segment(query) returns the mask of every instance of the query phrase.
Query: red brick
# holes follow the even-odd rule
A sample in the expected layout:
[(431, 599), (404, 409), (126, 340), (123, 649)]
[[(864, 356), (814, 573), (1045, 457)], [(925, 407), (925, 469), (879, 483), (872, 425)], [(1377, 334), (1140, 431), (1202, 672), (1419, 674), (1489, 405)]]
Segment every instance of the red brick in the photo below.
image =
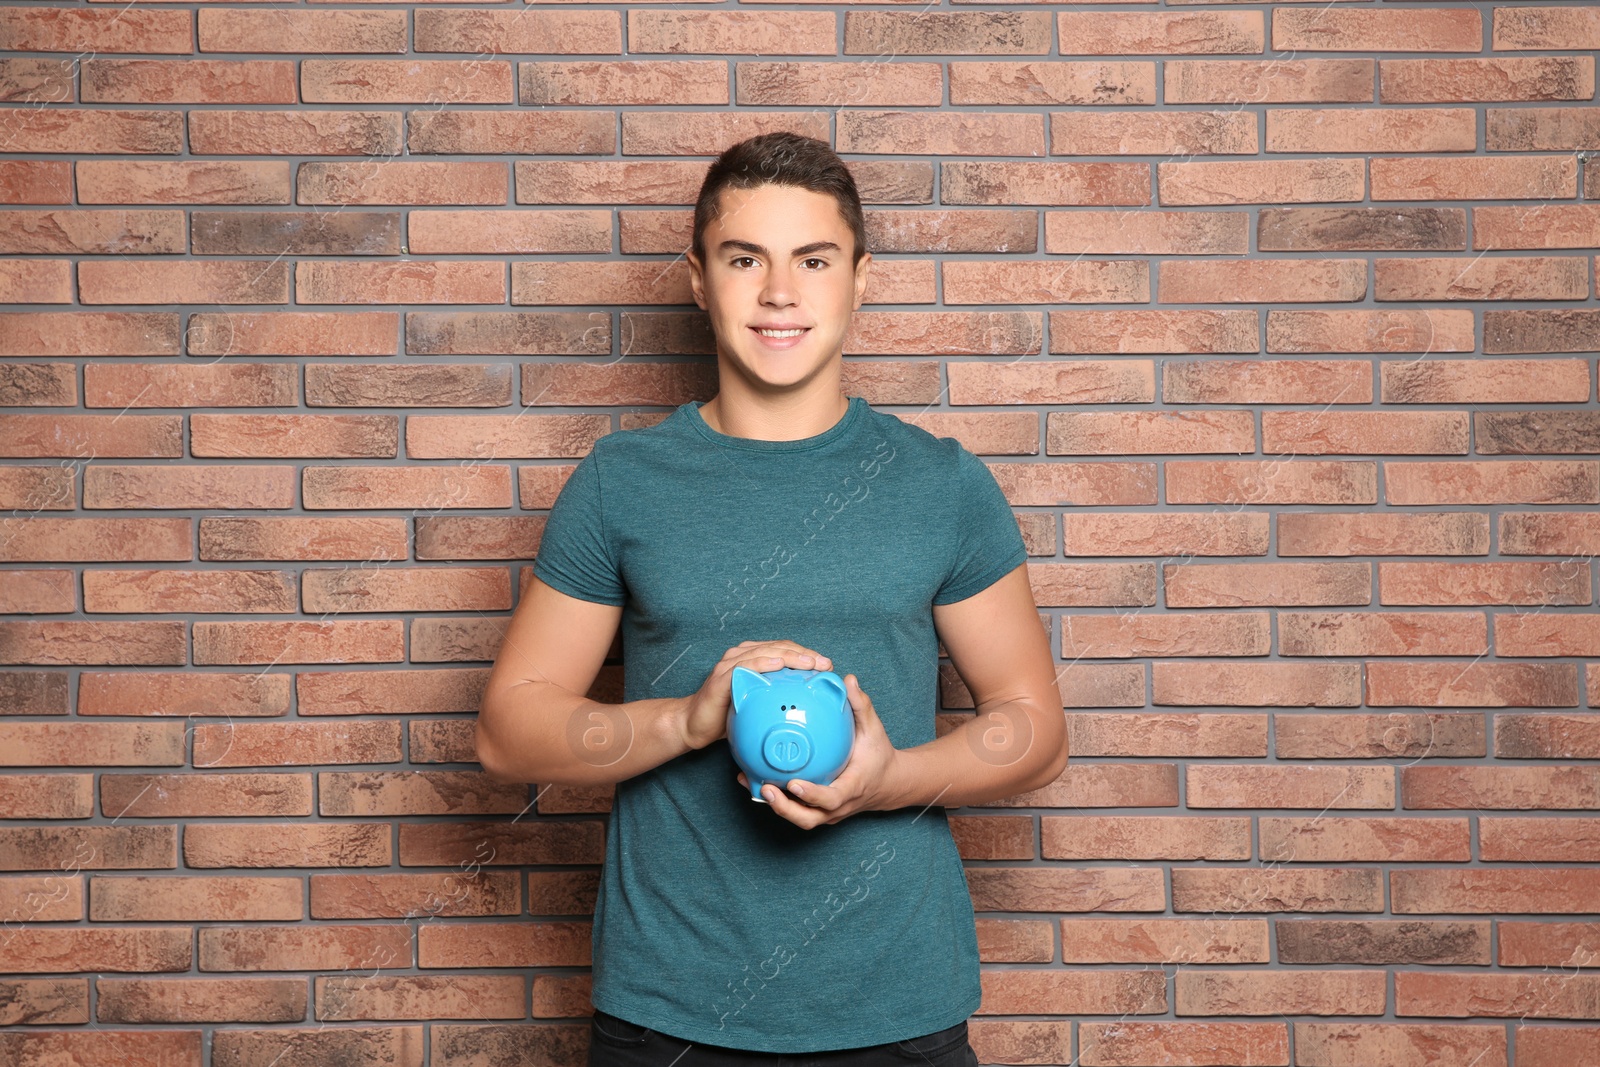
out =
[[(1589, 564), (1533, 562), (1455, 562), (1399, 561), (1378, 563), (1380, 604), (1484, 605), (1563, 605), (1591, 603)], [(1501, 655), (1526, 655), (1501, 648)], [(1497, 616), (1497, 623), (1506, 616)]]
[[(1470, 108), (1443, 107), (1422, 109), (1266, 109), (1266, 152), (1472, 152), (1476, 146), (1476, 112)], [(1465, 13), (1451, 11), (1431, 13), (1455, 18)], [(1478, 32), (1473, 30), (1474, 50), (1477, 46)]]
[(842, 153), (964, 155), (1043, 156), (1047, 154), (1042, 113), (943, 113), (919, 111), (883, 111), (862, 109), (839, 111), (836, 150)]
[(341, 874), (314, 874), (310, 875), (311, 915), (317, 919), (375, 918), (435, 918), (451, 916), (522, 914), (519, 874), (515, 871), (489, 872), (478, 870), (471, 873)]
[(1297, 1063), (1307, 1067), (1346, 1067), (1359, 1063), (1381, 1063), (1392, 1067), (1508, 1067), (1507, 1039), (1503, 1026), (1443, 1024), (1352, 1023), (1348, 1022), (1313, 1023), (1293, 1022)]
[(202, 971), (366, 970), (387, 967), (410, 967), (414, 953), (412, 928), (403, 924), (355, 925), (201, 927), (198, 932), (199, 949), (198, 968)]
[(1302, 765), (1194, 764), (1187, 769), (1189, 807), (1242, 808), (1370, 808), (1393, 809), (1396, 799), (1393, 771), (1387, 767), (1329, 766)]
[(288, 104), (297, 103), (294, 62), (286, 60), (216, 60), (191, 58), (182, 60), (88, 59), (81, 61), (81, 100), (90, 103)]
[(1593, 1020), (1593, 998), (1600, 993), (1600, 975), (1558, 972), (1527, 975), (1512, 974), (1395, 972), (1395, 1016), (1550, 1018)]
[(1263, 714), (1154, 713), (1132, 714), (1110, 711), (1101, 713), (1080, 712), (1067, 717), (1072, 754), (1087, 756), (1163, 756), (1190, 757), (1225, 756), (1258, 757), (1267, 755), (1267, 716)]
[[(422, 1067), (427, 1042), (422, 1026), (351, 1026), (254, 1029), (218, 1029), (213, 1036), (213, 1048), (216, 1063), (239, 1067), (315, 1067), (337, 1062), (385, 1064), (394, 1067)], [(472, 1047), (475, 1053), (482, 1045), (474, 1041)]]
[(68, 8), (16, 8), (0, 11), (0, 50), (17, 51), (100, 53), (188, 54), (192, 52), (193, 14), (186, 10), (125, 8), (121, 10)]
[(295, 468), (288, 466), (196, 465), (181, 466), (139, 466), (95, 465), (84, 469), (84, 508), (285, 508), (293, 505)]
[(1600, 932), (1595, 922), (1541, 922), (1500, 920), (1498, 924), (1499, 940), (1499, 956), (1495, 962), (1502, 966), (1533, 966), (1563, 968), (1594, 965), (1597, 960), (1594, 937)]
[[(84, 917), (84, 881), (64, 866), (61, 872), (38, 876), (22, 875), (0, 879), (0, 914), (4, 914), (11, 930), (7, 937), (22, 933), (26, 929), (13, 924), (81, 921)], [(8, 801), (11, 783), (34, 782), (39, 789), (49, 790), (48, 779), (63, 777), (58, 775), (12, 776), (0, 780), (0, 792)], [(22, 808), (9, 806), (5, 809), (15, 817), (32, 817), (15, 814)], [(51, 928), (37, 928), (48, 932)], [(0, 947), (2, 952), (9, 944)]]
[(400, 747), (400, 724), (369, 721), (341, 721), (337, 723), (207, 723), (195, 726), (194, 765), (198, 768), (216, 766), (291, 766), (312, 763), (398, 763), (402, 758)]
[(1561, 819), (1539, 816), (1526, 819), (1479, 817), (1478, 822), (1478, 858), (1483, 859), (1511, 859), (1515, 861), (1577, 862), (1582, 864), (1600, 859), (1600, 820), (1589, 817), (1565, 817)]
[(1487, 555), (1489, 542), (1489, 517), (1471, 513), (1405, 513), (1303, 512), (1278, 515), (1278, 555), (1283, 556), (1418, 555)]
[(71, 871), (125, 869), (177, 868), (177, 831), (175, 826), (80, 826), (0, 828), (0, 870), (15, 871), (67, 869), (69, 862)]
[(1376, 759), (1399, 757), (1432, 758), (1485, 757), (1487, 747), (1484, 718), (1481, 714), (1422, 713), (1410, 714), (1396, 712), (1387, 714), (1300, 714), (1276, 718), (1276, 756), (1281, 759), (1359, 758)]
[[(950, 103), (961, 105), (1104, 104), (1130, 105), (1156, 103), (1154, 62), (1148, 61), (1118, 61), (1068, 62), (1045, 59), (1024, 62), (976, 61), (950, 61)], [(863, 106), (910, 106), (930, 102), (919, 99), (891, 100), (858, 99), (852, 95), (836, 103)], [(888, 64), (872, 64), (866, 69), (878, 75), (908, 67), (915, 69), (934, 65), (896, 62)], [(909, 81), (906, 75), (899, 76), (902, 83)], [(815, 102), (835, 103), (832, 99)]]
[(84, 978), (72, 979), (0, 979), (0, 990), (4, 991), (4, 1006), (0, 1008), (0, 1025), (13, 1026), (22, 1023), (33, 1025), (66, 1025), (88, 1023), (88, 980)]
[[(1372, 85), (1376, 60), (1369, 58), (1335, 58), (1285, 59), (1276, 57), (1264, 60), (1168, 60), (1163, 63), (1163, 101), (1169, 104), (1227, 104), (1237, 106), (1253, 103), (1368, 103), (1373, 101)], [(1154, 103), (1141, 98), (1127, 103)]]
[[(402, 116), (399, 112), (311, 109), (299, 105), (291, 111), (234, 111), (221, 109), (191, 110), (188, 115), (190, 148), (194, 153), (209, 155), (347, 155), (386, 158), (400, 154), (403, 145)], [(296, 14), (288, 9), (270, 12), (274, 18)], [(236, 15), (259, 14), (253, 11), (238, 11)]]
[(967, 875), (974, 906), (977, 911), (1022, 911), (1067, 912), (1102, 910), (1111, 911), (1161, 911), (1166, 906), (1160, 868), (1111, 867), (1097, 868), (984, 867), (967, 869)]
[(77, 713), (81, 716), (115, 715), (120, 716), (225, 716), (230, 718), (286, 715), (290, 708), (290, 680), (287, 675), (237, 672), (117, 672), (83, 671), (79, 676)]
[(169, 774), (101, 774), (101, 810), (114, 817), (147, 818), (170, 818), (307, 815), (311, 813), (311, 780), (309, 775), (266, 773), (205, 774), (185, 773)]
[[(76, 590), (76, 572), (69, 570), (32, 569), (16, 571), (0, 572), (0, 614), (72, 613), (78, 609)], [(0, 429), (4, 428), (5, 420), (0, 416)]]
[(1247, 818), (1178, 817), (1174, 816), (1044, 816), (1041, 825), (1040, 857), (1047, 859), (1241, 860), (1251, 858), (1249, 822)]
[(5, 763), (9, 766), (178, 766), (184, 764), (184, 730), (181, 723), (0, 723), (0, 745), (6, 752)]
[(1268, 924), (1263, 920), (1250, 919), (1224, 920), (1153, 918), (1107, 919), (1060, 919), (1063, 963), (1215, 963), (1268, 962)]
[(1353, 301), (1362, 299), (1367, 293), (1365, 260), (1335, 259), (1286, 260), (1280, 259), (1229, 262), (1213, 260), (1169, 262), (1162, 266), (1158, 299), (1165, 302), (1183, 303), (1231, 301), (1270, 303), (1297, 301)]
[(471, 103), (514, 104), (512, 63), (475, 58), (467, 61), (427, 60), (305, 59), (301, 61), (301, 98), (308, 103), (415, 103), (438, 107)]
[[(88, 204), (232, 204), (287, 204), (291, 202), (290, 165), (287, 161), (265, 161), (185, 160), (181, 161), (81, 160), (76, 163), (80, 202)], [(116, 115), (159, 114), (152, 112), (120, 111)], [(172, 269), (179, 264), (166, 264), (163, 271)]]
[(1488, 653), (1487, 622), (1480, 612), (1414, 612), (1392, 611), (1356, 612), (1282, 612), (1278, 613), (1279, 653), (1286, 656), (1483, 655)]
[(1469, 826), (1467, 818), (1386, 818), (1330, 817), (1320, 814), (1310, 817), (1262, 816), (1259, 821), (1261, 860), (1272, 863), (1301, 862), (1356, 863), (1425, 862), (1466, 862), (1471, 859)]
[[(377, 162), (353, 163), (300, 163), (298, 173), (299, 204), (470, 204), (505, 205), (509, 191), (506, 167), (502, 162), (441, 162), (385, 159)], [(496, 264), (462, 264), (458, 266), (492, 266)]]
[[(1528, 198), (1549, 199), (1574, 199), (1577, 194), (1577, 160), (1552, 157), (1483, 157), (1459, 159), (1381, 158), (1371, 159), (1372, 200), (1495, 200)], [(1496, 292), (1495, 297), (1503, 299), (1510, 295)], [(1463, 273), (1458, 260), (1456, 273)], [(1507, 267), (1506, 260), (1497, 263)]]
[(299, 304), (380, 303), (462, 303), (503, 304), (506, 299), (505, 269), (503, 263), (487, 261), (414, 261), (401, 263), (303, 260), (295, 264), (295, 300)]
[(191, 520), (151, 518), (119, 519), (81, 518), (28, 518), (0, 520), (0, 531), (5, 534), (1, 556), (9, 561), (94, 562), (147, 560), (184, 561), (192, 558)]
[(1414, 310), (1391, 309), (1387, 310), (1270, 310), (1267, 315), (1267, 347), (1271, 352), (1420, 352), (1430, 356), (1435, 352), (1472, 351), (1474, 344), (1472, 312), (1463, 310), (1420, 309)]
[(1172, 907), (1175, 912), (1225, 912), (1232, 914), (1255, 912), (1379, 912), (1383, 909), (1382, 872), (1376, 869), (1271, 867), (1267, 868), (1185, 868), (1172, 869)]
[(1554, 48), (1567, 49), (1600, 49), (1600, 14), (1589, 8), (1566, 9), (1550, 6), (1519, 9), (1496, 9), (1491, 47), (1497, 50), (1513, 50)]
[(1518, 870), (1513, 867), (1476, 867), (1458, 870), (1393, 870), (1389, 874), (1390, 903), (1395, 913), (1438, 912), (1515, 912), (1532, 913), (1593, 912), (1600, 909), (1600, 883), (1589, 868), (1579, 867), (1541, 867), (1531, 870)]
[[(943, 96), (942, 64), (935, 62), (867, 62), (741, 61), (735, 63), (735, 103), (747, 106), (827, 106), (908, 107), (941, 105)], [(644, 91), (628, 90), (633, 99), (618, 99), (613, 102), (629, 104), (668, 103), (727, 103), (724, 64), (715, 63), (698, 95), (716, 97), (718, 84), (722, 87), (720, 99), (694, 99), (689, 92), (672, 96), (658, 80), (655, 87), (657, 99), (643, 99)], [(524, 103), (547, 102), (529, 97), (528, 86), (539, 76), (537, 97), (546, 96), (569, 83), (533, 71), (544, 64), (523, 64)], [(673, 61), (663, 66), (692, 69), (699, 61)], [(619, 89), (600, 93), (603, 102), (625, 90)], [(581, 102), (570, 98), (549, 100), (552, 104)], [(572, 77), (570, 93), (576, 93), (579, 82)], [(952, 83), (953, 103), (975, 102), (953, 99), (957, 89)], [(585, 72), (586, 80), (596, 77)]]
[(348, 560), (365, 561), (407, 558), (409, 539), (405, 519), (398, 517), (335, 518), (331, 517), (263, 517), (259, 518), (211, 516), (200, 519), (200, 558), (207, 560)]
[(612, 154), (618, 149), (614, 114), (603, 111), (483, 111), (430, 109), (410, 113), (407, 124), (407, 147), (412, 154), (443, 153), (453, 154), (478, 153), (501, 155)]
[(1518, 1067), (1566, 1067), (1600, 1056), (1600, 1026), (1584, 1026), (1518, 1025), (1513, 1028), (1518, 1056), (1517, 1061)]
[(1264, 49), (1264, 20), (1260, 10), (1226, 12), (1192, 11), (1162, 12), (1057, 12), (1058, 41), (1060, 54), (1154, 54), (1261, 53)]
[[(1265, 514), (1221, 514), (1087, 513), (1063, 515), (1064, 554), (1068, 556), (1169, 555), (1266, 555), (1268, 545), (1268, 526)], [(1087, 617), (1070, 620), (1091, 627), (1087, 632), (1100, 634), (1096, 641), (1110, 636), (1111, 632), (1093, 629), (1099, 625)], [(1146, 619), (1138, 623), (1157, 627), (1150, 632), (1160, 634), (1160, 622)], [(1185, 638), (1199, 637), (1199, 633), (1186, 633)]]
[(465, 870), (491, 866), (598, 864), (604, 857), (604, 827), (600, 822), (590, 821), (533, 824), (507, 821), (453, 821), (445, 822), (410, 822), (400, 832), (400, 861), (403, 866), (455, 866)]
[[(505, 407), (512, 399), (512, 367), (507, 364), (417, 364), (378, 368), (360, 365), (350, 366), (311, 364), (305, 368), (307, 405), (312, 406), (453, 407)], [(401, 477), (430, 482), (438, 476), (435, 472)], [(383, 477), (378, 470), (368, 469), (365, 474)]]
[(177, 1022), (296, 1022), (305, 1020), (308, 996), (304, 978), (232, 979), (209, 977), (198, 979), (118, 979), (96, 978), (98, 1022), (154, 1023)]
[[(1580, 56), (1486, 56), (1482, 59), (1385, 59), (1378, 64), (1382, 100), (1388, 104), (1456, 104), (1463, 101), (1549, 101), (1553, 99), (1594, 99), (1594, 69)], [(1514, 18), (1533, 16), (1559, 8), (1534, 8), (1516, 11)], [(1507, 24), (1503, 15), (1493, 23), (1497, 35)]]
[(42, 973), (82, 971), (101, 972), (181, 972), (191, 968), (190, 929), (176, 927), (120, 927), (21, 927), (0, 944), (0, 962), (7, 972)]
[(591, 965), (591, 922), (526, 922), (447, 925), (438, 923), (423, 924), (418, 931), (418, 965), (423, 968), (542, 967), (587, 967)]
[(1363, 200), (1365, 193), (1365, 160), (1358, 159), (1325, 158), (1313, 160), (1163, 161), (1155, 164), (1162, 206), (1242, 204), (1321, 203)]
[[(1239, 1058), (1250, 1064), (1289, 1064), (1288, 1027), (1282, 1023), (1195, 1022), (1140, 1022), (1121, 1019), (1113, 1023), (1084, 1021), (1079, 1024), (1079, 1062), (1085, 1067), (1097, 1067), (1145, 1062), (1200, 1064), (1216, 1064), (1224, 1062), (1220, 1057)], [(1062, 1052), (1060, 1060), (1069, 1058)]]
[(26, 210), (0, 211), (0, 252), (11, 254), (87, 253), (92, 254), (129, 254), (184, 253), (187, 249), (184, 213), (178, 210), (99, 210), (78, 208), (71, 210)]
[[(7, 151), (22, 153), (96, 153), (170, 154), (182, 151), (183, 114), (179, 111), (79, 108), (68, 109), (36, 107), (14, 111), (20, 117), (8, 123)], [(140, 163), (132, 160), (103, 161), (111, 167), (136, 167)], [(81, 185), (84, 167), (91, 162), (81, 160), (77, 163)], [(80, 203), (100, 202), (84, 199), (80, 191)]]
[[(1501, 713), (1495, 716), (1495, 756), (1499, 758), (1568, 759), (1600, 759), (1600, 715), (1578, 713), (1569, 715)], [(1600, 656), (1600, 652), (1574, 654)], [(1511, 621), (1503, 615), (1496, 622)], [(1525, 655), (1527, 652), (1511, 652), (1510, 655)]]
[(163, 366), (146, 363), (118, 366), (93, 364), (83, 367), (83, 404), (89, 408), (211, 408), (244, 408), (248, 406), (297, 406), (300, 400), (293, 367), (284, 363), (237, 363), (215, 366)]
[(30, 259), (24, 260), (0, 261), (0, 302), (15, 304), (72, 303), (73, 293), (70, 260), (56, 260)]
[(513, 163), (516, 187), (516, 202), (549, 205), (568, 203), (588, 205), (598, 203), (639, 204), (685, 204), (694, 202), (705, 171), (705, 166), (687, 161), (658, 160), (588, 161), (536, 161), (518, 160)]
[(336, 311), (332, 312), (282, 312), (196, 313), (190, 317), (184, 336), (187, 353), (200, 356), (263, 355), (341, 355), (362, 356), (396, 354), (400, 313), (392, 311)]
[(1366, 663), (1366, 703), (1375, 706), (1411, 705), (1428, 707), (1457, 705), (1488, 707), (1523, 706), (1576, 706), (1579, 698), (1575, 663), (1540, 664), (1487, 662), (1475, 660), (1466, 664), (1446, 662), (1397, 662), (1373, 661)]
[(400, 619), (262, 622), (194, 622), (194, 663), (201, 664), (399, 662), (404, 659), (404, 628)]
[(295, 574), (288, 571), (260, 570), (96, 570), (84, 572), (84, 611), (97, 614), (146, 613), (292, 613), (297, 610)]
[(1240, 707), (1294, 707), (1313, 703), (1325, 707), (1352, 707), (1360, 703), (1360, 672), (1356, 664), (1315, 664), (1209, 661), (1158, 661), (1150, 665), (1150, 678), (1156, 704), (1231, 704)]
[(579, 210), (530, 211), (521, 209), (499, 211), (482, 209), (456, 210), (411, 211), (407, 223), (408, 248), (411, 254), (447, 254), (610, 253), (612, 237), (609, 213)]
[(0, 415), (0, 456), (51, 456), (96, 459), (122, 457), (179, 457), (183, 455), (181, 417), (166, 415), (136, 416), (90, 415)]
[[(1494, 615), (1494, 650), (1502, 656), (1600, 656), (1600, 614), (1545, 614), (1529, 611), (1523, 614), (1507, 613)], [(1538, 586), (1529, 597), (1541, 606), (1557, 603), (1590, 603), (1589, 586), (1589, 562), (1574, 566), (1569, 563), (1554, 563), (1536, 572)], [(1582, 575), (1582, 585), (1572, 581), (1567, 574), (1575, 572)]]
[(1464, 766), (1444, 767), (1406, 766), (1401, 769), (1402, 798), (1405, 808), (1528, 809), (1582, 809), (1600, 807), (1600, 770), (1580, 765), (1558, 766)]
[(471, 467), (307, 467), (304, 471), (304, 506), (309, 510), (364, 508), (409, 508), (435, 511), (445, 508), (508, 508), (511, 504), (510, 470), (505, 465), (479, 465)]
[(319, 810), (321, 815), (379, 815), (520, 813), (528, 802), (527, 784), (494, 781), (479, 771), (350, 771), (319, 774)]
[[(979, 919), (975, 922), (978, 939), (980, 959), (984, 962), (1012, 962), (1049, 963), (1055, 958), (1051, 923), (1041, 920)], [(539, 988), (536, 983), (534, 995), (538, 996)], [(958, 819), (952, 819), (953, 826)]]
[[(185, 625), (182, 621), (116, 622), (84, 621), (0, 622), (0, 663), (43, 665), (182, 665), (185, 661)], [(96, 736), (86, 733), (82, 737)]]
[[(393, 458), (397, 455), (399, 431), (397, 415), (231, 415), (198, 413), (190, 415), (191, 455), (198, 457), (351, 458)], [(286, 403), (297, 404), (296, 397)]]
[(317, 1018), (344, 1021), (362, 1019), (430, 1019), (436, 1018), (526, 1018), (527, 979), (520, 975), (455, 974), (390, 976), (344, 975), (314, 977)]
[(8, 819), (85, 819), (94, 813), (94, 777), (89, 774), (6, 774), (0, 777), (0, 808)]
[(1399, 505), (1528, 503), (1547, 504), (1600, 504), (1600, 461), (1576, 461), (1506, 460), (1492, 461), (1390, 462), (1386, 464), (1386, 503)]
[(203, 303), (257, 304), (288, 303), (289, 264), (285, 262), (263, 262), (255, 260), (221, 261), (183, 261), (162, 263), (159, 269), (152, 269), (152, 260), (121, 259), (106, 261), (84, 261), (79, 264), (80, 300), (85, 304), (148, 304)]
[(987, 806), (1000, 808), (1011, 807), (1176, 807), (1178, 794), (1175, 764), (1125, 764), (1113, 766), (1080, 766), (1073, 764), (1055, 782), (1042, 788), (1001, 800)]
[(834, 55), (836, 51), (837, 17), (833, 12), (694, 11), (630, 9), (627, 13), (627, 39), (630, 54), (679, 53), (769, 55)]
[(1478, 52), (1482, 46), (1482, 16), (1479, 11), (1454, 10), (1430, 11), (1423, 9), (1351, 11), (1319, 11), (1286, 9), (1284, 18), (1273, 18), (1272, 50), (1359, 51), (1427, 51)]
[(7, 160), (0, 160), (0, 203), (27, 204), (70, 204), (72, 200), (72, 162), (67, 160)]
[(1169, 1010), (1165, 984), (1159, 969), (1122, 970), (1081, 968), (1063, 970), (1029, 968), (986, 971), (982, 976), (982, 1006), (977, 1014), (1045, 1014), (1058, 1015), (1103, 1014), (1122, 1016), (1133, 1014), (1164, 1014)]
[[(180, 875), (176, 876), (92, 876), (90, 880), (91, 920), (106, 922), (288, 920), (304, 919), (303, 881), (298, 877), (222, 876)], [(187, 956), (187, 937), (183, 944)]]
[(1348, 505), (1377, 503), (1377, 463), (1369, 461), (1343, 461), (1290, 458), (1258, 460), (1172, 460), (1167, 462), (1167, 504), (1227, 504), (1239, 506), (1269, 504), (1315, 504)]
[(1526, 402), (1535, 403), (1584, 402), (1593, 393), (1588, 361), (1577, 359), (1499, 359), (1481, 358), (1457, 360), (1426, 358), (1415, 360), (1380, 360), (1381, 397), (1382, 403), (1452, 403), (1456, 404)]
[(0, 1054), (19, 1067), (42, 1067), (55, 1064), (115, 1063), (120, 1067), (202, 1067), (202, 1031), (195, 1029), (144, 1032), (93, 1030), (78, 1031), (64, 1030), (32, 1033), (16, 1032), (0, 1034)]
[(189, 868), (238, 868), (387, 867), (392, 863), (389, 828), (382, 823), (317, 825), (247, 823), (238, 825), (209, 823), (186, 826), (184, 838), (184, 861)]
[(1387, 976), (1382, 970), (1369, 969), (1329, 971), (1279, 969), (1259, 972), (1180, 970), (1176, 978), (1174, 1010), (1177, 1015), (1383, 1015), (1387, 1009)]
[(301, 672), (297, 677), (300, 715), (399, 714), (420, 714), (477, 711), (489, 672), (486, 668), (428, 670), (408, 667), (402, 671), (364, 670), (357, 672)]
[(405, 11), (257, 10), (224, 10), (200, 8), (198, 12), (198, 43), (202, 52), (325, 54), (330, 53), (404, 53), (407, 49), (407, 23)]
[[(491, 54), (621, 54), (623, 50), (620, 12), (605, 10), (542, 10), (530, 8), (515, 10), (454, 10), (418, 9), (415, 15), (416, 51)], [(609, 102), (598, 99), (576, 101), (587, 104)], [(726, 85), (725, 64), (717, 64), (723, 71)], [(522, 64), (524, 69), (537, 64)]]

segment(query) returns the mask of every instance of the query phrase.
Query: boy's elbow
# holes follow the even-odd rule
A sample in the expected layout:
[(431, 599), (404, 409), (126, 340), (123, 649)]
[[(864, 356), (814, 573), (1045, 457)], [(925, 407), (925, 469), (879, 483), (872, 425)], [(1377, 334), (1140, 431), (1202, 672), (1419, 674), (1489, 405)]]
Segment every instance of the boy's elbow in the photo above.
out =
[(475, 758), (487, 776), (497, 782), (507, 782), (511, 780), (506, 774), (505, 769), (499, 762), (499, 752), (489, 728), (489, 721), (494, 714), (487, 698), (480, 707), (474, 730), (474, 740)]

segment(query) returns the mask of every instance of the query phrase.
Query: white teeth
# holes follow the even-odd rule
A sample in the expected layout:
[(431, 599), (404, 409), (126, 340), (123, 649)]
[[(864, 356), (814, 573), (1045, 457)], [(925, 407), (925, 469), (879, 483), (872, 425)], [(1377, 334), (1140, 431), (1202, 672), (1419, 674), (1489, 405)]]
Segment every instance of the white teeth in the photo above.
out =
[(783, 330), (767, 330), (758, 328), (756, 331), (764, 336), (777, 338), (797, 336), (805, 332), (803, 329)]

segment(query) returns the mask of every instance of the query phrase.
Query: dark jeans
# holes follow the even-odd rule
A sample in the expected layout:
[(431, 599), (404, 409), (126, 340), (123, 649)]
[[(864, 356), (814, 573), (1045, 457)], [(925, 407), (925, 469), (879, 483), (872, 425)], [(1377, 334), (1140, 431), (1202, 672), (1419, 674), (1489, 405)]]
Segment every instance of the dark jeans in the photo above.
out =
[(927, 1035), (865, 1047), (811, 1053), (783, 1054), (749, 1051), (689, 1042), (627, 1021), (596, 1009), (592, 1021), (588, 1067), (738, 1067), (754, 1063), (775, 1067), (892, 1067), (896, 1065), (921, 1065), (925, 1067), (977, 1067), (977, 1058), (968, 1041), (967, 1021)]

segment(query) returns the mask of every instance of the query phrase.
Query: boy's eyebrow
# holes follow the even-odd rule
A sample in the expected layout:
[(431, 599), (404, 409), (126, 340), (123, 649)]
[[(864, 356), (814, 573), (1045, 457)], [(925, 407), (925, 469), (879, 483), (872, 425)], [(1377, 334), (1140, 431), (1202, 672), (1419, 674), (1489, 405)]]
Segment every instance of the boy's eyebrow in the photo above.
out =
[[(760, 255), (770, 255), (768, 249), (757, 243), (736, 239), (728, 239), (721, 242), (718, 248), (719, 253), (725, 252), (732, 247)], [(801, 256), (820, 251), (842, 252), (842, 248), (834, 242), (825, 240), (810, 243), (796, 248), (791, 252), (791, 256)]]

